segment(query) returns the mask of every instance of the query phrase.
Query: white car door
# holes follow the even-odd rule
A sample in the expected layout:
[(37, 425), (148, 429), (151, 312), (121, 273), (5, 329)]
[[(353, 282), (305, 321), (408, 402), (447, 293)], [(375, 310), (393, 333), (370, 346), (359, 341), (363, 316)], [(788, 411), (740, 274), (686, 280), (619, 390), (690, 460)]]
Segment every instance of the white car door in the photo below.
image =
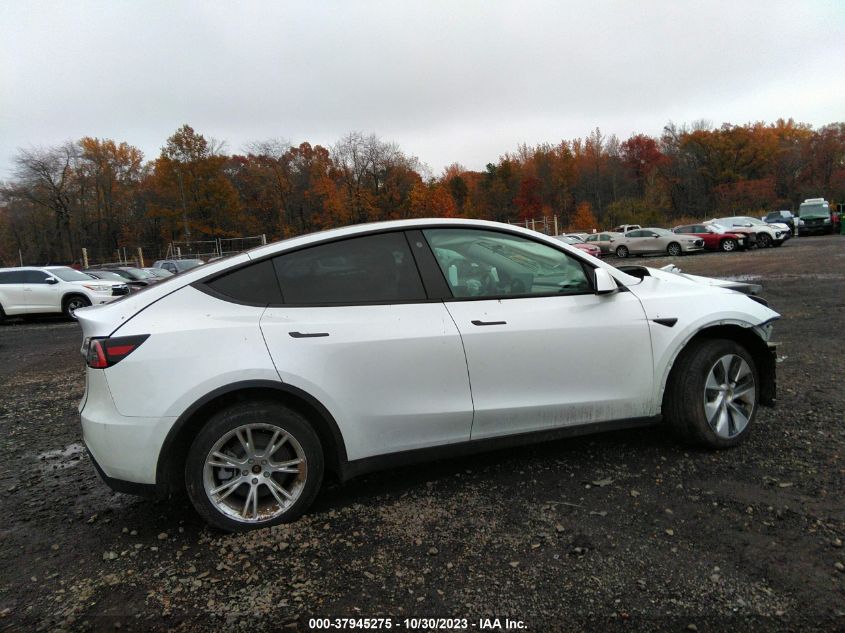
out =
[(551, 246), (508, 233), (464, 228), (437, 228), (424, 231), (454, 298), (445, 302), (462, 335), (469, 370), (475, 411), (471, 437), (477, 439), (603, 421), (653, 416), (657, 408), (652, 400), (653, 366), (649, 331), (641, 303), (630, 291), (598, 296), (592, 290), (591, 269), (576, 258)]
[(352, 238), (316, 245), (274, 258), (284, 304), (268, 307), (261, 320), (261, 329), (282, 381), (306, 391), (325, 405), (340, 427), (350, 460), (381, 454), (469, 440), (472, 417), (472, 402), (464, 353), (459, 332), (442, 302), (428, 300), (404, 233), (394, 232)]
[(0, 272), (0, 304), (7, 315), (11, 315), (22, 314), (26, 312), (26, 299), (24, 288), (25, 270), (10, 270)]
[(48, 280), (56, 280), (53, 276), (43, 271), (37, 270), (27, 270), (24, 291), (27, 303), (27, 313), (40, 313), (61, 312), (61, 300), (59, 288), (61, 282), (48, 283)]

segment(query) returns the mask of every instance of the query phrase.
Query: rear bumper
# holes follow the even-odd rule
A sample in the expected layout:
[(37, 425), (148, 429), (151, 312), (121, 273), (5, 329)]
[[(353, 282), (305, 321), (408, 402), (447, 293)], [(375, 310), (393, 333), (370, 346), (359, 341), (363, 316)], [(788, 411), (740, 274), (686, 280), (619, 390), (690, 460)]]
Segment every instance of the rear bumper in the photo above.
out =
[(138, 483), (110, 477), (106, 474), (86, 444), (86, 448), (96, 471), (106, 485), (114, 491), (149, 498), (158, 498), (163, 496), (162, 493), (155, 484), (148, 484)]
[(89, 370), (86, 394), (80, 414), (84, 442), (98, 471), (109, 486), (121, 492), (137, 492), (156, 487), (156, 468), (164, 439), (176, 419), (171, 417), (157, 418), (123, 416), (117, 411), (107, 385), (104, 370)]

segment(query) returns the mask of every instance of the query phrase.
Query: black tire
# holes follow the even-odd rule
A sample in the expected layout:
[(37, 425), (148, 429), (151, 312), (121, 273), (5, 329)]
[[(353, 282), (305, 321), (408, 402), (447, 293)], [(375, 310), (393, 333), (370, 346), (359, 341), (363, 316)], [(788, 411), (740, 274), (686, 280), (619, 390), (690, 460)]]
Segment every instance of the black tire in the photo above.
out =
[(62, 307), (62, 311), (65, 316), (70, 319), (77, 320), (74, 314), (75, 310), (80, 308), (90, 306), (91, 302), (83, 295), (72, 295), (63, 299)]
[[(306, 511), (319, 491), (322, 482), (324, 469), (324, 456), (319, 438), (307, 420), (298, 413), (278, 403), (271, 401), (258, 401), (234, 405), (218, 412), (200, 429), (189, 450), (185, 467), (186, 492), (198, 514), (213, 527), (229, 532), (241, 532), (293, 521)], [(228, 516), (211, 501), (205, 487), (205, 461), (216, 444), (229, 433), (240, 427), (257, 424), (281, 430), (293, 438), (304, 453), (304, 468), (305, 478), (297, 497), (287, 509), (269, 519), (245, 521)], [(243, 490), (240, 484), (231, 495), (233, 501), (241, 499)], [(264, 502), (273, 503), (265, 490)], [(262, 475), (256, 474), (255, 482)]]
[(627, 247), (623, 245), (619, 245), (616, 249), (615, 253), (617, 257), (623, 259), (629, 257), (629, 251)]
[[(714, 449), (732, 448), (747, 439), (759, 406), (759, 375), (753, 359), (746, 349), (733, 341), (725, 339), (706, 339), (692, 344), (680, 354), (670, 374), (663, 402), (663, 418), (684, 442)], [(720, 359), (729, 355), (738, 356), (746, 362), (753, 378), (753, 408), (746, 424), (742, 430), (729, 437), (720, 436), (708, 422), (705, 410), (705, 385), (711, 370)]]
[(720, 250), (724, 252), (732, 252), (737, 250), (738, 244), (736, 240), (732, 238), (726, 238), (720, 242)]
[(667, 254), (674, 257), (677, 256), (681, 256), (683, 253), (681, 246), (676, 242), (671, 242), (667, 247)]
[(766, 233), (759, 233), (756, 237), (756, 241), (758, 248), (767, 248), (772, 246), (773, 241), (770, 235)]

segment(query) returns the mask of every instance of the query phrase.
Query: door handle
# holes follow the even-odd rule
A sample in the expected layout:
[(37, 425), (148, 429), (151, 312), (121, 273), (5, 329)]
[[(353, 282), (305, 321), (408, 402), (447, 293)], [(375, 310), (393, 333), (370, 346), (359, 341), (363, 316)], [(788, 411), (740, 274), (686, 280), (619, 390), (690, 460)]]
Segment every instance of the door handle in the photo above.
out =
[(481, 326), (504, 325), (508, 323), (505, 321), (491, 321), (471, 320), (472, 325)]
[(295, 331), (293, 332), (289, 332), (289, 335), (294, 338), (305, 338), (328, 337), (330, 333), (324, 332), (306, 333)]

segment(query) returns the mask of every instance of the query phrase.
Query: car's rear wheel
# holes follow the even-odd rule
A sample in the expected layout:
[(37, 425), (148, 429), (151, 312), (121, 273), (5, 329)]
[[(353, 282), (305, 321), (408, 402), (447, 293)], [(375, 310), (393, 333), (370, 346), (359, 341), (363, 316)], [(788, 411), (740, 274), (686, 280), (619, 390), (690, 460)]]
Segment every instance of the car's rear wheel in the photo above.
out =
[(759, 394), (758, 372), (752, 356), (744, 348), (733, 341), (724, 339), (711, 339), (695, 343), (681, 354), (670, 376), (664, 400), (663, 413), (667, 422), (688, 442), (713, 448), (727, 448), (737, 445), (746, 438), (757, 410)]
[(732, 238), (727, 238), (722, 240), (720, 244), (720, 249), (725, 252), (731, 252), (737, 250), (738, 244), (736, 240)]
[(682, 253), (682, 249), (679, 243), (672, 242), (668, 245), (667, 250), (668, 255), (673, 256), (680, 256)]
[(226, 531), (241, 531), (293, 521), (307, 509), (318, 492), (323, 477), (324, 459), (319, 438), (306, 420), (296, 412), (272, 401), (234, 405), (214, 415), (198, 434), (189, 450), (185, 471), (187, 494), (199, 514), (213, 526)]
[(63, 312), (65, 316), (71, 319), (76, 319), (75, 314), (76, 310), (92, 305), (91, 303), (86, 297), (79, 295), (73, 295), (73, 296), (66, 298), (63, 303)]
[(621, 245), (617, 247), (615, 252), (617, 257), (622, 258), (627, 258), (629, 254), (629, 251), (627, 247)]
[(760, 248), (767, 248), (771, 246), (773, 241), (770, 235), (766, 233), (760, 233), (756, 235), (757, 239), (757, 246)]

